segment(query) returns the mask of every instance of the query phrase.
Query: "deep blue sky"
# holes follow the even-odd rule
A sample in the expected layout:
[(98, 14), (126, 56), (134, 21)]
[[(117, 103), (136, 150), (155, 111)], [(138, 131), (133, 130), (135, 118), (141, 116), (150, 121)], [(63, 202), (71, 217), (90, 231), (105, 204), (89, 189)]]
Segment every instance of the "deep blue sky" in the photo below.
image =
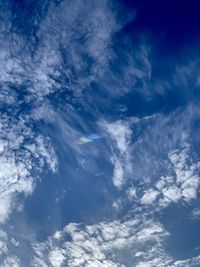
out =
[(131, 24), (132, 29), (136, 27), (137, 29), (144, 30), (148, 30), (154, 33), (159, 35), (163, 31), (165, 31), (165, 38), (172, 43), (178, 43), (179, 45), (183, 45), (182, 41), (191, 41), (192, 38), (197, 38), (198, 36), (200, 23), (199, 14), (199, 1), (192, 0), (190, 1), (171, 1), (173, 0), (165, 1), (155, 1), (157, 0), (149, 1), (142, 0), (140, 1), (133, 1), (125, 0), (121, 2), (123, 2), (127, 7), (132, 9), (136, 9), (137, 15), (136, 21)]

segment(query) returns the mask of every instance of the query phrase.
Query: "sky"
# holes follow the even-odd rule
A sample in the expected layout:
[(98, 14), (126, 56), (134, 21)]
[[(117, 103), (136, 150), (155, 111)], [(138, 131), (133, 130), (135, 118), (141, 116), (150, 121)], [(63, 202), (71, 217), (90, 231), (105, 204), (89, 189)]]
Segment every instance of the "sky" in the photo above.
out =
[(0, 266), (5, 267), (184, 267), (200, 267), (200, 170), (200, 114), (199, 35), (200, 23), (199, 14), (200, 6), (198, 1), (92, 0), (0, 0), (0, 191)]

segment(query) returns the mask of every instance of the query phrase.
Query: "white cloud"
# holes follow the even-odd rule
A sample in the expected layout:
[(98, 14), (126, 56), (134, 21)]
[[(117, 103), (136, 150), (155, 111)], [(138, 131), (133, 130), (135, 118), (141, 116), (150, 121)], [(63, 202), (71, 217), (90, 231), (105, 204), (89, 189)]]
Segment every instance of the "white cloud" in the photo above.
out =
[(151, 205), (156, 199), (159, 194), (159, 192), (151, 189), (146, 192), (145, 193), (141, 199), (141, 203), (145, 205), (148, 204), (146, 205)]
[[(51, 259), (49, 266), (63, 266), (69, 266), (73, 267), (77, 266), (97, 266), (126, 267), (126, 262), (137, 265), (141, 262), (141, 258), (146, 259), (146, 261), (155, 261), (154, 257), (168, 263), (169, 258), (162, 247), (162, 243), (168, 235), (168, 234), (160, 224), (155, 222), (146, 220), (143, 218), (138, 219), (122, 221), (117, 220), (109, 222), (102, 222), (92, 225), (84, 225), (72, 223), (68, 224), (63, 230), (59, 232), (59, 236), (49, 238), (48, 242), (40, 243), (35, 244), (35, 251), (37, 255), (35, 258), (48, 262), (48, 259), (44, 255), (51, 254), (53, 261)], [(130, 251), (129, 255), (129, 259), (123, 257), (123, 253)]]
[(15, 256), (10, 256), (6, 258), (3, 263), (2, 267), (20, 267), (21, 263), (20, 265), (20, 260)]
[(156, 184), (157, 191), (158, 190), (164, 189), (162, 188), (165, 187), (166, 183), (165, 179), (166, 178), (162, 179), (162, 176), (161, 178)]
[[(53, 2), (49, 7), (49, 12), (44, 18), (37, 31), (38, 42), (33, 54), (28, 48), (20, 54), (19, 52), (29, 46), (24, 39), (14, 32), (11, 37), (7, 32), (0, 53), (1, 68), (0, 77), (2, 89), (0, 93), (0, 103), (18, 106), (17, 93), (8, 85), (24, 86), (29, 94), (25, 101), (35, 98), (37, 102), (52, 93), (64, 90), (72, 92), (77, 95), (95, 80), (113, 95), (131, 91), (139, 79), (145, 88), (145, 82), (151, 77), (151, 67), (148, 57), (148, 49), (144, 46), (137, 49), (139, 53), (123, 54), (123, 60), (127, 62), (120, 71), (120, 75), (107, 69), (109, 61), (118, 56), (112, 49), (112, 35), (120, 26), (107, 1), (101, 1), (96, 4), (94, 0), (85, 2), (77, 1), (62, 1), (56, 6)], [(137, 189), (130, 188), (127, 192), (129, 199), (139, 200), (142, 205), (153, 207), (157, 205), (161, 208), (179, 201), (189, 202), (196, 198), (199, 185), (199, 177), (197, 173), (198, 163), (194, 163), (188, 146), (174, 150), (180, 138), (181, 146), (185, 138), (182, 134), (186, 119), (184, 118), (175, 131), (173, 126), (172, 136), (170, 140), (164, 138), (165, 134), (169, 137), (171, 132), (165, 129), (170, 120), (167, 116), (160, 116), (155, 122), (160, 126), (147, 127), (146, 137), (142, 135), (138, 140), (134, 151), (131, 144), (132, 138), (131, 122), (127, 121), (104, 122), (103, 127), (107, 132), (111, 142), (113, 170), (113, 185), (120, 189), (130, 176), (133, 180), (136, 176), (145, 181), (143, 194), (138, 194)], [(35, 258), (35, 266), (61, 266), (67, 263), (71, 266), (122, 266), (122, 259), (118, 259), (118, 252), (129, 249), (138, 259), (133, 259), (135, 266), (169, 266), (167, 258), (161, 245), (161, 239), (167, 235), (162, 226), (153, 222), (142, 222), (142, 226), (133, 220), (123, 221), (104, 222), (90, 226), (71, 224), (57, 234), (42, 246), (40, 243)], [(37, 179), (34, 173), (40, 173), (46, 165), (54, 172), (57, 168), (57, 160), (53, 149), (46, 137), (34, 133), (30, 124), (30, 117), (20, 117), (19, 121), (12, 119), (17, 114), (13, 113), (11, 117), (2, 116), (0, 120), (1, 131), (0, 150), (0, 222), (4, 222), (16, 205), (15, 201), (18, 194), (31, 194)], [(56, 116), (45, 102), (43, 107), (39, 107), (32, 117), (42, 118), (49, 123)], [(198, 69), (194, 63), (190, 69), (180, 68), (177, 83), (185, 87), (192, 71)], [(161, 174), (160, 170), (166, 165), (159, 159), (170, 149), (169, 157), (170, 165)], [(11, 26), (9, 20), (10, 14), (1, 14), (4, 19), (3, 32), (9, 31)], [(14, 257), (7, 257), (4, 262), (4, 266), (18, 266), (18, 259)], [(141, 164), (135, 163), (138, 167), (137, 176), (132, 170), (133, 156), (141, 156)], [(0, 238), (0, 253), (7, 253), (7, 238)], [(77, 132), (66, 124), (62, 132), (67, 137)], [(193, 262), (189, 260), (175, 263), (175, 266), (181, 266)], [(95, 63), (88, 66), (85, 58), (86, 54)], [(158, 251), (150, 251), (152, 244)], [(79, 44), (78, 39), (83, 37), (84, 41)], [(145, 182), (148, 174), (150, 183)], [(71, 236), (71, 241), (67, 239), (65, 235)], [(136, 65), (139, 60), (142, 67)], [(200, 83), (198, 78), (194, 84)], [(78, 148), (72, 151), (80, 152)], [(170, 175), (166, 172), (170, 169)], [(38, 113), (47, 112), (43, 115)], [(70, 143), (73, 138), (69, 137)], [(158, 180), (156, 175), (161, 176)], [(63, 241), (59, 239), (64, 236)], [(143, 254), (139, 253), (142, 249)]]
[(8, 239), (7, 235), (4, 231), (0, 230), (0, 255), (1, 257), (8, 252), (7, 243), (7, 239)]
[[(113, 33), (117, 31), (121, 26), (121, 22), (117, 21), (114, 13), (108, 1), (106, 0), (99, 2), (91, 0), (84, 3), (80, 1), (63, 1), (58, 5), (50, 3), (47, 16), (42, 20), (38, 29), (37, 36), (39, 38), (38, 47), (34, 56), (34, 60), (32, 60), (30, 68), (32, 72), (30, 78), (32, 86), (28, 87), (30, 91), (38, 96), (37, 97), (41, 98), (53, 92), (63, 90), (73, 92), (76, 96), (93, 81), (101, 79), (107, 67), (109, 61), (113, 56), (112, 45), (111, 47)], [(85, 58), (86, 56), (94, 62), (90, 66)], [(84, 40), (80, 42), (81, 37)], [(63, 65), (65, 70), (63, 72)]]
[[(0, 163), (0, 222), (3, 223), (8, 217), (13, 208), (16, 206), (15, 199), (18, 193), (22, 193), (25, 195), (31, 194), (34, 188), (34, 185), (37, 180), (36, 176), (43, 168), (45, 164), (53, 171), (56, 171), (57, 161), (56, 156), (53, 149), (48, 141), (44, 139), (41, 135), (35, 134), (31, 129), (26, 126), (26, 118), (21, 118), (18, 122), (17, 120), (6, 116), (0, 113), (0, 132), (1, 136), (0, 141), (1, 146)], [(34, 171), (34, 176), (32, 175)]]
[(162, 191), (165, 197), (175, 202), (179, 201), (181, 199), (186, 200), (184, 201), (190, 202), (191, 200), (196, 198), (199, 185), (198, 168), (198, 162), (193, 162), (192, 158), (189, 156), (190, 152), (190, 147), (188, 143), (186, 143), (184, 148), (181, 150), (176, 150), (169, 153), (169, 158), (172, 164), (174, 173), (175, 173), (175, 181), (173, 186), (165, 187)]
[(132, 199), (137, 197), (137, 191), (135, 187), (129, 187), (126, 192), (129, 199)]
[(113, 175), (113, 183), (116, 187), (121, 188), (123, 184), (124, 184), (126, 180), (128, 175), (132, 174), (131, 152), (131, 136), (132, 132), (130, 128), (129, 122), (123, 121), (118, 121), (110, 123), (105, 121), (101, 122), (100, 121), (100, 126), (108, 133), (111, 139), (112, 155), (113, 153), (111, 160), (114, 166)]
[(121, 188), (124, 182), (124, 175), (123, 168), (118, 159), (113, 159), (112, 161), (114, 165), (113, 176), (113, 182), (114, 186), (119, 187), (117, 188)]
[(43, 260), (37, 257), (34, 257), (33, 261), (31, 265), (35, 267), (49, 267)]
[(197, 256), (190, 259), (183, 260), (179, 260), (173, 263), (172, 266), (173, 267), (187, 267), (185, 266), (191, 267), (189, 266), (194, 267), (198, 267), (200, 263), (200, 255)]
[[(130, 44), (130, 53), (124, 53), (122, 60), (117, 52), (113, 48), (113, 34), (118, 31), (127, 23), (134, 19), (135, 15), (133, 11), (127, 10), (127, 15), (122, 17), (117, 15), (118, 10), (107, 0), (97, 1), (91, 0), (84, 3), (79, 0), (75, 1), (69, 1), (61, 1), (56, 6), (54, 2), (48, 4), (48, 13), (35, 24), (37, 34), (33, 36), (29, 40), (16, 32), (11, 32), (8, 26), (12, 24), (12, 16), (11, 11), (2, 15), (2, 24), (5, 29), (5, 33), (2, 37), (3, 44), (0, 51), (0, 58), (2, 66), (0, 73), (0, 80), (4, 83), (10, 83), (16, 85), (25, 85), (30, 94), (26, 100), (34, 99), (37, 101), (55, 92), (64, 91), (74, 93), (75, 96), (79, 96), (83, 89), (87, 88), (92, 82), (96, 81), (113, 95), (119, 94), (130, 91), (130, 84), (135, 85), (139, 79), (143, 83), (150, 78), (151, 73), (151, 67), (148, 59), (149, 49), (143, 45), (132, 51), (132, 44)], [(120, 70), (121, 75), (110, 68), (110, 61), (115, 62), (116, 58), (125, 67)], [(0, 92), (0, 101), (4, 94)], [(35, 38), (37, 35), (37, 43)]]
[(164, 201), (169, 202), (178, 202), (181, 198), (181, 193), (180, 189), (176, 186), (170, 186), (172, 187), (167, 187), (162, 190), (162, 192), (164, 196)]
[(107, 131), (110, 135), (112, 139), (116, 142), (117, 147), (119, 151), (122, 155), (126, 155), (128, 152), (130, 148), (129, 148), (131, 141), (131, 136), (132, 132), (129, 126), (129, 123), (124, 121), (117, 121), (110, 123), (106, 122), (105, 121), (103, 125)]
[(192, 218), (196, 219), (200, 219), (200, 209), (199, 208), (195, 208), (193, 209), (191, 214)]
[[(171, 150), (168, 154), (168, 159), (163, 162), (162, 168), (157, 170), (153, 176), (150, 174), (148, 178), (137, 180), (137, 186), (134, 187), (130, 186), (126, 191), (129, 200), (132, 204), (136, 212), (144, 212), (150, 205), (152, 209), (148, 213), (159, 211), (165, 208), (169, 205), (175, 203), (189, 203), (197, 198), (197, 194), (199, 189), (199, 162), (191, 155), (192, 151), (190, 144), (185, 136), (181, 149)], [(134, 157), (133, 155), (133, 166), (135, 166)], [(142, 207), (138, 207), (138, 203), (142, 204)], [(133, 170), (133, 178), (135, 174)], [(163, 168), (165, 171), (161, 171)], [(159, 178), (157, 179), (156, 174)]]
[(117, 200), (112, 203), (112, 208), (118, 211), (123, 207), (122, 202), (120, 199)]
[(55, 267), (60, 267), (64, 261), (65, 260), (65, 256), (63, 254), (62, 250), (57, 248), (53, 249), (55, 250), (50, 251), (49, 256), (49, 260), (52, 266)]
[(176, 203), (180, 201), (185, 202), (190, 202), (196, 198), (199, 186), (198, 166), (198, 162), (193, 161), (192, 157), (190, 157), (190, 148), (189, 143), (185, 143), (184, 147), (178, 151), (178, 149), (174, 150), (169, 153), (169, 165), (168, 169), (170, 169), (171, 175), (162, 175), (157, 181), (155, 185), (150, 183), (146, 185), (143, 196), (139, 199), (142, 205), (155, 205), (160, 208), (164, 208), (171, 203)]

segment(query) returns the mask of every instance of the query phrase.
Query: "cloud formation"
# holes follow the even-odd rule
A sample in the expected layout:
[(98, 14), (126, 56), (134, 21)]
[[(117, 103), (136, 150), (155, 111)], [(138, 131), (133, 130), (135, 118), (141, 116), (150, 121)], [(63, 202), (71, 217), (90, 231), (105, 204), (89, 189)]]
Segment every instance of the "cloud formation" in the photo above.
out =
[(46, 165), (49, 168), (54, 172), (57, 167), (57, 159), (54, 151), (48, 140), (45, 140), (43, 136), (34, 132), (31, 128), (26, 126), (27, 122), (25, 118), (22, 117), (18, 120), (0, 113), (0, 131), (1, 135), (0, 144), (0, 179), (1, 183), (0, 190), (0, 222), (3, 223), (8, 217), (12, 210), (17, 204), (14, 200), (17, 195), (21, 193), (25, 195), (31, 194), (34, 188), (34, 185), (37, 180), (37, 173), (39, 174)]
[[(119, 221), (103, 222), (93, 225), (81, 225), (72, 223), (66, 226), (62, 231), (56, 232), (54, 236), (52, 236), (46, 244), (37, 244), (35, 247), (36, 253), (35, 264), (38, 264), (39, 260), (43, 260), (45, 265), (57, 267), (66, 265), (69, 266), (110, 266), (115, 267), (130, 266), (137, 263), (141, 257), (145, 258), (149, 260), (154, 257), (159, 257), (158, 263), (162, 258), (167, 261), (168, 257), (163, 254), (162, 241), (168, 234), (159, 223), (155, 223), (150, 221), (140, 221), (139, 219), (131, 220)], [(132, 252), (127, 254), (127, 260), (125, 257), (127, 250)], [(149, 254), (149, 249), (151, 250), (151, 254)]]
[[(68, 0), (38, 4), (34, 15), (23, 22), (22, 12), (18, 14), (7, 4), (1, 15), (0, 36), (2, 43), (0, 50), (1, 71), (0, 76), (0, 224), (4, 224), (13, 210), (20, 210), (18, 196), (26, 196), (32, 193), (44, 170), (48, 169), (55, 173), (58, 168), (58, 160), (49, 136), (53, 137), (60, 153), (64, 155), (68, 171), (67, 175), (77, 179), (78, 174), (92, 174), (95, 178), (104, 171), (104, 164), (113, 170), (112, 178), (106, 173), (104, 180), (108, 175), (120, 197), (113, 200), (113, 207), (118, 210), (131, 206), (124, 219), (111, 218), (90, 224), (70, 223), (45, 241), (28, 240), (30, 246), (29, 251), (32, 266), (87, 266), (129, 267), (133, 265), (137, 267), (146, 266), (173, 266), (198, 265), (199, 257), (186, 260), (174, 261), (166, 251), (164, 244), (169, 235), (162, 224), (152, 218), (169, 206), (176, 203), (188, 205), (197, 199), (199, 187), (199, 166), (198, 155), (195, 147), (198, 142), (194, 125), (199, 119), (199, 108), (195, 103), (199, 84), (198, 69), (199, 61), (195, 60), (188, 64), (177, 64), (166, 78), (153, 76), (150, 46), (144, 40), (135, 42), (123, 35), (122, 28), (134, 18), (134, 13), (126, 12), (127, 16), (119, 16), (118, 11), (123, 13), (124, 9), (107, 1), (94, 1)], [(149, 114), (135, 118), (130, 107), (116, 104), (119, 100), (132, 97), (136, 91), (141, 97), (142, 108), (158, 96), (174, 92), (175, 88), (178, 96), (183, 93), (182, 101), (188, 97), (190, 102), (173, 112), (162, 111), (149, 116)], [(11, 248), (18, 247), (23, 248), (20, 241), (2, 230), (0, 234), (1, 266), (23, 266), (22, 258), (16, 250), (13, 254)], [(105, 140), (99, 147), (81, 148), (75, 144), (79, 137), (99, 129), (105, 132)], [(26, 24), (31, 27), (29, 36), (24, 35)], [(193, 217), (199, 216), (199, 210), (193, 209)], [(115, 105), (122, 108), (113, 111)], [(103, 159), (99, 165), (99, 156)], [(107, 183), (104, 187), (107, 194)]]
[(110, 140), (112, 155), (111, 160), (113, 164), (114, 167), (113, 172), (113, 183), (117, 188), (121, 188), (125, 181), (127, 176), (131, 174), (132, 172), (131, 153), (132, 155), (131, 146), (131, 140), (132, 136), (131, 125), (129, 122), (118, 120), (120, 121), (110, 122), (110, 123), (105, 121), (100, 123), (101, 126), (106, 133), (108, 133)]

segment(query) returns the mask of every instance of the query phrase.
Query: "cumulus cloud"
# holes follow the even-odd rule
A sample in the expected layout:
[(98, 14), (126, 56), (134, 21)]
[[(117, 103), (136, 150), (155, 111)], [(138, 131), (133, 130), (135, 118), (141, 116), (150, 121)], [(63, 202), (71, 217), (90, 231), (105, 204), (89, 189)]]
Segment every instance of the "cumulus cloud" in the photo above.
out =
[(23, 193), (25, 196), (33, 192), (34, 185), (37, 180), (36, 173), (39, 173), (46, 164), (52, 171), (56, 171), (57, 161), (55, 153), (50, 144), (40, 135), (33, 132), (30, 128), (26, 126), (26, 120), (22, 118), (19, 120), (1, 114), (0, 119), (0, 131), (1, 135), (0, 144), (0, 179), (1, 183), (0, 188), (0, 221), (1, 223), (5, 221), (16, 204), (14, 200), (19, 193)]
[(49, 254), (49, 260), (52, 266), (55, 267), (60, 267), (64, 261), (65, 258), (61, 249), (56, 248), (52, 250), (51, 250)]
[(13, 256), (9, 256), (11, 257), (7, 257), (4, 261), (2, 266), (5, 267), (20, 267), (20, 261), (17, 257)]
[(20, 267), (22, 266), (22, 262), (21, 261), (15, 254), (12, 249), (15, 248), (16, 248), (20, 245), (18, 241), (17, 242), (14, 238), (10, 238), (9, 234), (2, 230), (0, 230), (0, 265), (3, 267)]
[(187, 143), (184, 148), (180, 151), (178, 150), (169, 152), (169, 158), (172, 165), (172, 169), (174, 173), (174, 177), (162, 177), (158, 184), (164, 183), (161, 189), (163, 196), (160, 201), (161, 205), (164, 205), (168, 203), (175, 202), (175, 203), (181, 200), (187, 202), (189, 202), (197, 197), (197, 193), (199, 185), (198, 166), (199, 162), (193, 162), (190, 156), (190, 149)]
[[(168, 157), (168, 171), (172, 175), (164, 175), (163, 171), (163, 175), (158, 178), (156, 183), (152, 183), (151, 180), (144, 184), (144, 188), (141, 194), (141, 190), (140, 186), (133, 188), (131, 187), (126, 191), (130, 201), (136, 201), (140, 203), (145, 206), (149, 206), (150, 205), (156, 209), (154, 210), (166, 208), (169, 204), (181, 202), (184, 203), (189, 203), (197, 198), (197, 196), (199, 185), (199, 177), (198, 173), (199, 167), (199, 162), (194, 160), (190, 156), (190, 148), (189, 144), (185, 144), (185, 148), (181, 150), (170, 151)], [(161, 173), (159, 171), (158, 175)], [(195, 209), (194, 212), (195, 215)]]
[(146, 205), (151, 205), (156, 199), (159, 194), (159, 192), (155, 190), (150, 189), (149, 191), (148, 189), (148, 191), (144, 193), (143, 197), (141, 199), (141, 203), (145, 205), (148, 204)]
[[(48, 265), (48, 261), (51, 265), (49, 266), (61, 266), (61, 261), (63, 265), (71, 266), (116, 266), (123, 267), (139, 263), (141, 257), (143, 257), (150, 260), (150, 259), (158, 256), (166, 261), (168, 260), (168, 256), (164, 254), (164, 250), (162, 247), (162, 239), (167, 237), (168, 233), (163, 228), (160, 224), (155, 222), (137, 219), (131, 220), (121, 221), (102, 222), (98, 224), (90, 225), (82, 225), (71, 223), (55, 236), (50, 238), (48, 242), (40, 244), (36, 244), (35, 249), (37, 254), (36, 258), (43, 259)], [(50, 255), (54, 255), (53, 260), (44, 258), (49, 250)], [(127, 249), (131, 251), (127, 259), (123, 256)], [(144, 253), (138, 253), (142, 247)]]
[(30, 266), (81, 266), (97, 266), (124, 267), (135, 266), (140, 267), (145, 266), (153, 267), (186, 266), (198, 266), (199, 262), (199, 256), (190, 259), (182, 260), (173, 260), (164, 248), (165, 241), (169, 236), (169, 234), (161, 224), (152, 220), (143, 218), (140, 215), (135, 218), (122, 221), (116, 220), (108, 222), (101, 222), (97, 224), (87, 225), (72, 223), (65, 226), (63, 230), (56, 232), (54, 236), (50, 237), (47, 242), (39, 243), (34, 244), (35, 253), (34, 260)]

